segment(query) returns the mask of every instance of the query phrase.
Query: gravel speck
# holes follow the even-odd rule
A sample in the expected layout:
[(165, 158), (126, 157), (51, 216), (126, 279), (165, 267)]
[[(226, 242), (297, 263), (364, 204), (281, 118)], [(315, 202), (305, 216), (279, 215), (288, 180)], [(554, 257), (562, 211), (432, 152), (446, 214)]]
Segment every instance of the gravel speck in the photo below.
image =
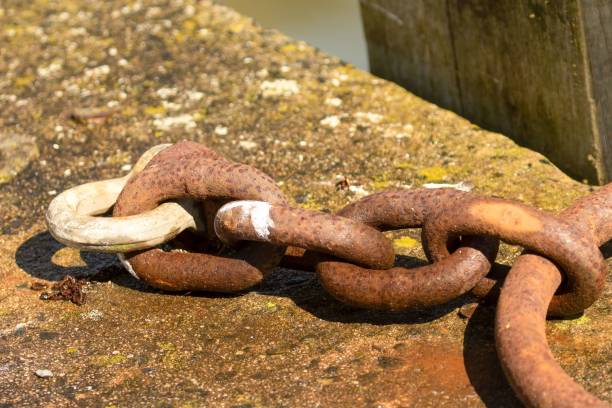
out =
[(47, 369), (38, 369), (40, 370), (36, 370), (35, 373), (38, 377), (43, 378), (48, 378), (53, 377), (53, 372)]

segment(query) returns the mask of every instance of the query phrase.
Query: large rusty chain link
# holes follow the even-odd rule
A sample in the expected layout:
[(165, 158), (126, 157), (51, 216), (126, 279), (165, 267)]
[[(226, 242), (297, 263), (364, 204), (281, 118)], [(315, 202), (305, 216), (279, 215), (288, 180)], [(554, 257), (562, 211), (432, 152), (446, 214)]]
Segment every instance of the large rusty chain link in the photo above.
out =
[[(255, 286), (276, 266), (315, 270), (324, 289), (340, 301), (364, 308), (399, 310), (443, 304), (472, 290), (475, 295), (485, 295), (494, 282), (488, 275), (495, 260), (500, 241), (525, 247), (505, 278), (499, 299), (496, 321), (496, 343), (500, 361), (511, 386), (526, 405), (544, 407), (608, 406), (573, 381), (555, 361), (546, 342), (545, 325), (547, 316), (576, 316), (596, 301), (604, 289), (607, 267), (599, 247), (612, 238), (612, 183), (578, 201), (559, 216), (517, 202), (451, 189), (395, 189), (368, 196), (332, 214), (292, 207), (273, 179), (251, 166), (236, 163), (197, 143), (184, 141), (171, 146), (161, 145), (148, 150), (127, 177), (77, 186), (55, 197), (46, 214), (50, 232), (61, 242), (81, 249), (117, 253), (129, 272), (150, 285), (164, 290), (235, 292)], [(392, 244), (383, 231), (421, 227), (423, 248), (431, 264), (413, 269), (394, 267), (395, 256)], [(113, 207), (113, 218), (97, 216)], [(173, 250), (160, 245), (172, 241)]]

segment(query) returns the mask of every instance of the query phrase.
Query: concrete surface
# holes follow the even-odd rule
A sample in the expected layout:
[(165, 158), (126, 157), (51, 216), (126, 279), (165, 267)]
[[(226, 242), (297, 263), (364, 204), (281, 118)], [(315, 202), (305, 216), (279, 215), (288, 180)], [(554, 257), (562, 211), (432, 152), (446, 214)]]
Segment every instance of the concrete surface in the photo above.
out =
[[(248, 19), (210, 2), (171, 1), (6, 1), (0, 7), (0, 140), (11, 140), (10, 134), (35, 140), (23, 151), (2, 150), (1, 165), (11, 168), (0, 192), (0, 406), (312, 407), (317, 406), (393, 407), (400, 406), (517, 406), (495, 357), (492, 324), (495, 309), (489, 305), (471, 306), (469, 295), (441, 307), (420, 311), (387, 313), (357, 310), (339, 303), (324, 293), (312, 273), (280, 269), (259, 287), (231, 297), (208, 294), (170, 294), (150, 290), (127, 274), (112, 255), (84, 253), (62, 246), (50, 237), (44, 223), (44, 210), (56, 193), (79, 183), (123, 175), (140, 154), (153, 144), (189, 139), (205, 143), (233, 159), (252, 164), (273, 176), (296, 206), (334, 211), (364, 194), (393, 186), (418, 186), (426, 182), (471, 183), (478, 192), (517, 199), (556, 212), (591, 189), (568, 178), (542, 156), (518, 147), (504, 136), (485, 131), (392, 85), (273, 31), (259, 29)], [(603, 297), (579, 319), (549, 322), (549, 339), (553, 351), (568, 372), (597, 396), (612, 402), (611, 321), (612, 298), (609, 284)], [(43, 302), (31, 285), (36, 282), (50, 284), (67, 274), (89, 278), (86, 304), (80, 307), (68, 302)], [(418, 265), (424, 262), (416, 230), (392, 233), (402, 265)], [(71, 120), (74, 109), (108, 107), (115, 113), (106, 118)], [(519, 250), (505, 245), (498, 261), (507, 264)], [(348, 177), (350, 189), (336, 191), (335, 182)]]

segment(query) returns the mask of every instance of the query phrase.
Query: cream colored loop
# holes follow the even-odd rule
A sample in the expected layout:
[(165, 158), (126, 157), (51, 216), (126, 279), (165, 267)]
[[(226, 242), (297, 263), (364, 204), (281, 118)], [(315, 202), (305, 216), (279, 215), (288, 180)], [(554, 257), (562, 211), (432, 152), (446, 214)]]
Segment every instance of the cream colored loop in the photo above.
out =
[(46, 214), (47, 225), (54, 238), (68, 246), (90, 251), (120, 253), (150, 248), (170, 240), (186, 229), (202, 230), (203, 223), (196, 217), (198, 212), (193, 203), (189, 201), (165, 203), (150, 211), (127, 217), (96, 217), (96, 215), (105, 213), (114, 205), (119, 194), (130, 177), (143, 169), (148, 162), (158, 153), (170, 145), (157, 145), (145, 152), (135, 165), (132, 171), (125, 177), (83, 184), (64, 191), (52, 200)]

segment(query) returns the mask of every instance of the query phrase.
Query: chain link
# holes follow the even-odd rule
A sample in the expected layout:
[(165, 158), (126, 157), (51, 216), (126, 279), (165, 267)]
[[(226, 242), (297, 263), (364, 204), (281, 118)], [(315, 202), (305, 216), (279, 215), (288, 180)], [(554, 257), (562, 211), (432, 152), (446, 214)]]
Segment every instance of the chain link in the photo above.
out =
[(198, 229), (197, 210), (187, 201), (179, 203), (165, 203), (149, 211), (129, 217), (96, 217), (95, 215), (104, 214), (112, 208), (119, 194), (129, 179), (144, 168), (154, 157), (170, 145), (166, 144), (153, 147), (145, 152), (128, 175), (124, 177), (84, 184), (64, 191), (51, 201), (46, 214), (46, 219), (49, 230), (56, 240), (70, 246), (84, 250), (102, 252), (123, 252), (150, 248), (168, 241), (186, 229)]
[[(246, 165), (232, 162), (224, 158), (212, 156), (208, 149), (202, 150), (194, 142), (181, 142), (170, 148), (142, 171), (129, 180), (118, 198), (113, 211), (113, 216), (129, 216), (152, 210), (164, 201), (188, 198), (203, 201), (209, 200), (246, 199), (262, 200), (282, 206), (287, 204), (286, 198), (272, 179), (258, 170)], [(251, 242), (236, 249), (229, 248), (223, 253), (166, 252), (160, 249), (153, 249), (124, 255), (134, 274), (150, 285), (160, 289), (176, 291), (190, 290), (226, 292), (233, 292), (249, 288), (259, 283), (268, 272), (278, 265), (286, 248), (266, 243)]]
[[(436, 189), (392, 190), (368, 196), (333, 214), (291, 207), (273, 179), (256, 169), (230, 160), (195, 142), (180, 142), (170, 147), (161, 145), (147, 151), (127, 177), (79, 186), (66, 191), (53, 200), (46, 215), (50, 232), (61, 242), (82, 249), (121, 253), (121, 259), (132, 274), (150, 285), (164, 290), (240, 291), (256, 285), (276, 266), (316, 270), (323, 287), (339, 300), (361, 307), (394, 310), (443, 304), (471, 290), (483, 295), (490, 291), (495, 281), (488, 277), (496, 256), (500, 240), (531, 250), (518, 258), (506, 278), (499, 300), (496, 323), (496, 342), (502, 366), (517, 395), (528, 405), (541, 407), (606, 405), (568, 377), (554, 359), (545, 340), (546, 315), (573, 316), (591, 305), (602, 294), (607, 268), (598, 246), (612, 238), (612, 183), (578, 201), (558, 217), (514, 201), (490, 198), (449, 188)], [(411, 269), (395, 267), (392, 243), (381, 232), (405, 228), (422, 228), (423, 249), (433, 264)], [(113, 218), (91, 217), (107, 211), (114, 203)], [(171, 240), (176, 249), (168, 251), (155, 246)]]

